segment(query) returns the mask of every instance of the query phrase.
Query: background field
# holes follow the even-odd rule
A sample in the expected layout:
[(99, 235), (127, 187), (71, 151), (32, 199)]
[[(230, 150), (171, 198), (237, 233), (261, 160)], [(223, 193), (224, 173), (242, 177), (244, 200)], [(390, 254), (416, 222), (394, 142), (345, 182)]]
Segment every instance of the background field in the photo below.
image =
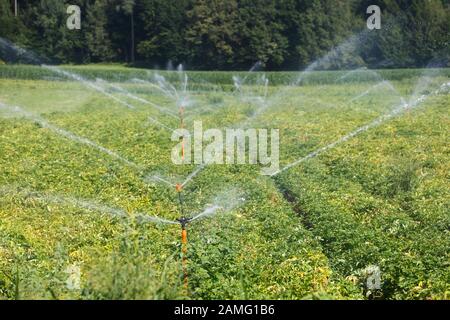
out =
[[(280, 128), (281, 162), (285, 165), (323, 147), (393, 109), (402, 103), (427, 94), (428, 99), (413, 109), (273, 178), (260, 176), (257, 166), (208, 166), (186, 188), (187, 211), (198, 213), (209, 203), (229, 203), (245, 197), (245, 202), (233, 210), (200, 221), (189, 228), (189, 251), (190, 299), (280, 299), (327, 298), (447, 299), (450, 291), (449, 238), (449, 114), (450, 98), (447, 91), (433, 94), (442, 84), (449, 82), (450, 70), (389, 70), (377, 72), (361, 69), (350, 73), (343, 71), (312, 72), (302, 75), (296, 86), (287, 85), (300, 77), (298, 73), (267, 73), (270, 85), (263, 112), (255, 118), (264, 89), (258, 84), (261, 73), (189, 72), (189, 94), (193, 103), (189, 110), (188, 128), (194, 119), (202, 119), (206, 128), (223, 128), (245, 123), (249, 127)], [(176, 195), (169, 187), (147, 179), (154, 173), (184, 177), (194, 170), (195, 166), (173, 166), (170, 160), (170, 134), (148, 120), (149, 116), (175, 128), (178, 121), (122, 94), (107, 83), (98, 82), (112, 95), (132, 103), (137, 109), (129, 110), (106, 96), (43, 68), (28, 66), (0, 66), (0, 102), (12, 106), (19, 106), (37, 116), (33, 119), (0, 107), (0, 294), (2, 298), (94, 299), (152, 299), (187, 298), (182, 286), (179, 226), (140, 223), (138, 212), (175, 220), (181, 214)], [(125, 89), (139, 97), (176, 111), (173, 101), (145, 83), (138, 84), (133, 78), (149, 80), (154, 72), (117, 66), (62, 67), (91, 81), (101, 78)], [(93, 148), (63, 137), (43, 125), (41, 119), (92, 141), (143, 167), (139, 170)], [(376, 265), (381, 269), (382, 291), (367, 292), (365, 268)], [(82, 289), (69, 290), (66, 284), (69, 266), (80, 266), (82, 273)], [(233, 75), (248, 78), (238, 94), (233, 84)], [(161, 72), (169, 81), (179, 88), (179, 75), (174, 72)], [(128, 217), (118, 217), (101, 205), (124, 209)]]

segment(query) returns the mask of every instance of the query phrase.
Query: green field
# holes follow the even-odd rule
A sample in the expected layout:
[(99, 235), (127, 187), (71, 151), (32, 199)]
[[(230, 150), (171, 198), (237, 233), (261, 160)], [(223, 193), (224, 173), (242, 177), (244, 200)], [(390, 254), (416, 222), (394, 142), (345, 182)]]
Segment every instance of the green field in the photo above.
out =
[[(245, 123), (250, 128), (280, 128), (280, 162), (283, 167), (333, 142), (389, 112), (404, 101), (415, 101), (423, 95), (428, 98), (416, 106), (272, 178), (260, 175), (258, 165), (210, 165), (199, 173), (185, 189), (185, 210), (194, 215), (216, 201), (225, 207), (245, 197), (238, 206), (190, 225), (188, 253), (189, 291), (183, 289), (180, 226), (142, 222), (146, 214), (172, 220), (182, 216), (175, 189), (147, 178), (155, 173), (174, 179), (188, 176), (196, 167), (172, 165), (170, 158), (171, 148), (170, 133), (150, 121), (151, 117), (173, 128), (178, 127), (178, 121), (114, 88), (119, 86), (134, 96), (177, 112), (175, 102), (151, 85), (131, 81), (135, 78), (148, 80), (154, 72), (117, 66), (64, 67), (103, 88), (108, 95), (42, 68), (27, 66), (0, 66), (0, 102), (8, 107), (0, 108), (0, 299), (288, 299), (448, 299), (450, 294), (450, 224), (449, 156), (450, 94), (441, 85), (449, 82), (450, 70), (393, 70), (374, 72), (368, 70), (307, 73), (295, 86), (286, 85), (299, 77), (299, 73), (268, 73), (269, 85), (263, 113), (250, 117), (261, 108), (256, 99), (264, 96), (264, 89), (257, 80), (260, 74), (237, 74), (246, 79), (239, 94), (234, 90), (232, 73), (187, 72), (191, 105), (187, 110), (187, 127), (200, 118), (208, 128), (226, 128)], [(138, 168), (97, 148), (57, 133), (56, 127), (89, 140), (136, 164)], [(381, 290), (367, 291), (367, 269), (372, 265), (381, 270)], [(81, 288), (71, 288), (67, 281), (70, 267), (80, 267)], [(176, 72), (162, 72), (169, 82), (179, 89), (182, 82)], [(116, 97), (136, 107), (129, 110), (112, 97)], [(111, 82), (94, 82), (97, 77)]]

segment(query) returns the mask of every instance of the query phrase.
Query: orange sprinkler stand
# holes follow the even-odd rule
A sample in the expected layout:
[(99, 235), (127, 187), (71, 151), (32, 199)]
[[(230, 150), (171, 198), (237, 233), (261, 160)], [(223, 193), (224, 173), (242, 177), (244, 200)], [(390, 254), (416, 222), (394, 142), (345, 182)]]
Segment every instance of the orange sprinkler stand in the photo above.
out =
[(182, 190), (182, 185), (180, 184), (176, 184), (176, 186), (175, 187), (177, 192), (181, 192)]
[(181, 237), (182, 245), (182, 261), (183, 279), (184, 287), (186, 291), (186, 295), (187, 294), (188, 286), (188, 280), (187, 259), (187, 246), (188, 242), (187, 233), (187, 225), (191, 220), (191, 219), (183, 217), (184, 218), (178, 219), (178, 222), (180, 222), (182, 229)]
[(184, 286), (187, 291), (188, 285), (188, 281), (187, 262), (187, 231), (186, 229), (182, 229), (182, 255), (183, 253), (182, 262), (183, 268)]
[(182, 259), (183, 279), (184, 286), (187, 295), (188, 285), (188, 280), (187, 261), (187, 231), (185, 227), (183, 227), (182, 230)]
[(187, 244), (187, 231), (186, 229), (182, 229), (182, 244), (185, 245)]

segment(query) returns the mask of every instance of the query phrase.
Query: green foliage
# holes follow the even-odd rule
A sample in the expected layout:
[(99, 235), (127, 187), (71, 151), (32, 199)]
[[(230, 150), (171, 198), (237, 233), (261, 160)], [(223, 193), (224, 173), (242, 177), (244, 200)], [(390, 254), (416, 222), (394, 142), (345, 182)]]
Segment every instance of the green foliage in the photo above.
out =
[(86, 8), (86, 47), (86, 54), (83, 58), (84, 62), (89, 62), (112, 61), (114, 57), (114, 54), (110, 37), (106, 29), (108, 21), (105, 7), (109, 4), (105, 1), (94, 1), (96, 2)]
[[(448, 98), (440, 103), (436, 100), (426, 104), (429, 109), (410, 114), (369, 132), (329, 153), (292, 170), (278, 180), (280, 190), (289, 190), (292, 205), (300, 208), (303, 220), (320, 241), (333, 269), (340, 275), (365, 287), (361, 274), (366, 267), (373, 265), (380, 267), (382, 282), (381, 296), (385, 299), (446, 299), (448, 295), (448, 257), (447, 248), (449, 244), (448, 225), (448, 214), (444, 200), (448, 195), (442, 175), (448, 165), (445, 160), (446, 152), (442, 147), (446, 139), (439, 131), (431, 128), (442, 121), (440, 113)], [(335, 124), (350, 120), (348, 114), (341, 117), (336, 114)], [(323, 115), (320, 121), (327, 122)]]
[(239, 2), (239, 19), (237, 23), (238, 33), (238, 39), (236, 63), (242, 67), (248, 66), (254, 64), (256, 60), (261, 63), (263, 67), (272, 68), (280, 66), (284, 63), (288, 41), (284, 32), (285, 27), (279, 11), (279, 3), (275, 1), (255, 1), (243, 0)]
[(233, 0), (229, 1), (212, 0), (212, 1), (202, 0), (195, 1), (191, 10), (187, 12), (189, 26), (186, 31), (186, 37), (187, 43), (190, 48), (190, 56), (195, 64), (199, 65), (203, 64), (206, 68), (216, 67), (221, 68), (232, 63), (232, 59), (234, 55), (233, 47), (235, 46), (237, 33), (236, 20), (238, 11), (237, 2)]
[[(156, 0), (105, 0), (73, 1), (43, 0), (20, 3), (19, 17), (14, 17), (8, 0), (0, 0), (0, 36), (33, 50), (51, 61), (59, 63), (122, 62), (148, 66), (165, 66), (167, 62), (187, 64), (190, 69), (224, 69), (247, 69), (259, 60), (267, 70), (296, 70), (306, 67), (327, 53), (331, 53), (326, 62), (317, 69), (340, 69), (358, 66), (399, 68), (404, 67), (423, 67), (436, 60), (448, 63), (449, 55), (449, 35), (450, 7), (444, 0), (415, 1), (385, 0), (374, 1), (360, 0), (284, 0), (235, 0), (219, 1), (189, 0), (172, 1)], [(382, 9), (382, 29), (369, 32), (365, 26), (367, 6), (377, 3)], [(69, 3), (79, 5), (82, 11), (82, 29), (74, 31), (66, 28), (67, 15), (65, 9)], [(350, 34), (358, 39), (343, 47), (351, 39)]]
[[(348, 71), (329, 71), (313, 72), (301, 76), (300, 85), (319, 85), (332, 84), (337, 82), (342, 83), (378, 83), (380, 76), (389, 81), (405, 81), (413, 79), (421, 75), (424, 70), (418, 69), (379, 70), (372, 72), (363, 69), (348, 75)], [(128, 68), (118, 65), (100, 65), (80, 66), (62, 66), (62, 69), (78, 74), (87, 79), (92, 80), (99, 78), (109, 81), (116, 82), (126, 82), (135, 78), (148, 79), (155, 71), (146, 69)], [(259, 73), (235, 72), (216, 72), (188, 71), (189, 83), (193, 88), (204, 89), (212, 89), (219, 85), (224, 90), (233, 90), (233, 76), (246, 77), (249, 82), (257, 79), (260, 75)], [(37, 80), (44, 78), (55, 78), (55, 73), (50, 70), (36, 66), (18, 65), (8, 65), (6, 66), (0, 66), (0, 78), (9, 79)], [(296, 82), (299, 78), (299, 74), (294, 72), (267, 72), (266, 75), (271, 86), (279, 86), (288, 85)], [(176, 72), (158, 71), (158, 73), (164, 76), (172, 83), (178, 83), (180, 78)], [(450, 69), (440, 69), (444, 76), (450, 76)], [(65, 78), (59, 78), (61, 81)]]
[[(189, 213), (195, 213), (216, 200), (218, 194), (225, 193), (224, 201), (232, 201), (229, 190), (235, 187), (245, 203), (229, 212), (199, 221), (188, 228), (189, 291), (187, 297), (182, 287), (179, 226), (141, 224), (135, 217), (137, 211), (175, 220), (181, 214), (175, 192), (163, 185), (146, 181), (145, 177), (156, 170), (186, 177), (194, 168), (170, 165), (170, 135), (145, 121), (148, 116), (161, 117), (158, 112), (136, 102), (136, 110), (131, 111), (75, 82), (39, 80), (43, 69), (27, 66), (2, 66), (1, 70), (0, 101), (24, 107), (56, 125), (110, 149), (143, 166), (146, 170), (139, 172), (94, 149), (67, 139), (25, 118), (0, 111), (0, 297), (8, 299), (246, 299), (357, 299), (381, 297), (387, 299), (448, 299), (448, 246), (448, 153), (445, 147), (449, 96), (444, 94), (432, 96), (419, 108), (349, 141), (273, 179), (262, 177), (255, 166), (212, 166), (207, 168), (186, 187), (186, 202)], [(255, 122), (255, 126), (281, 128), (281, 164), (286, 164), (326, 145), (398, 105), (400, 94), (406, 96), (413, 91), (420, 70), (388, 70), (381, 74), (392, 78), (395, 90), (381, 87), (354, 101), (349, 100), (373, 86), (376, 80), (362, 73), (353, 73), (344, 79), (342, 72), (313, 72), (305, 85), (293, 87), (283, 86), (284, 81), (293, 77), (289, 72), (268, 74), (278, 86), (269, 88), (269, 92), (281, 95)], [(233, 125), (245, 118), (252, 106), (238, 96), (218, 90), (203, 92), (202, 76), (217, 85), (229, 86), (231, 73), (191, 72), (195, 88), (195, 106), (208, 126), (220, 128)], [(67, 67), (89, 79), (99, 77), (116, 81), (138, 96), (169, 108), (175, 106), (159, 93), (139, 84), (131, 84), (125, 81), (137, 76), (147, 77), (147, 70), (129, 69), (118, 66), (98, 65), (86, 67)], [(93, 201), (124, 209), (128, 214), (122, 218), (63, 200), (68, 197)], [(366, 284), (369, 266), (380, 267), (382, 284), (381, 291), (371, 295)], [(67, 287), (67, 267), (78, 266), (81, 271), (81, 289)], [(442, 76), (431, 79), (436, 85), (448, 81), (448, 70), (442, 70)], [(176, 119), (162, 117), (162, 121), (176, 128)], [(163, 73), (175, 81), (177, 74)]]
[[(318, 58), (326, 54), (330, 49), (335, 47), (348, 37), (355, 25), (351, 18), (350, 1), (313, 0), (309, 3), (307, 9), (299, 15), (298, 30), (299, 43), (296, 48), (300, 61), (300, 65), (308, 65)], [(340, 65), (336, 64), (327, 66), (326, 69), (332, 68), (335, 69), (350, 67), (349, 64)], [(355, 54), (355, 50), (347, 54)]]

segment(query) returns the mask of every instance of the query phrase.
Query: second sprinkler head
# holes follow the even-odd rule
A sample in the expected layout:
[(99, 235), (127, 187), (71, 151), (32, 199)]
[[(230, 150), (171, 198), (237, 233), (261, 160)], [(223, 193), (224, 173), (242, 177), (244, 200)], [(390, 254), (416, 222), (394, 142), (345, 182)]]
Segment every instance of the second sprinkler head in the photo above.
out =
[(191, 218), (183, 217), (176, 220), (181, 224), (181, 225), (184, 230), (189, 222), (190, 223), (192, 220)]

